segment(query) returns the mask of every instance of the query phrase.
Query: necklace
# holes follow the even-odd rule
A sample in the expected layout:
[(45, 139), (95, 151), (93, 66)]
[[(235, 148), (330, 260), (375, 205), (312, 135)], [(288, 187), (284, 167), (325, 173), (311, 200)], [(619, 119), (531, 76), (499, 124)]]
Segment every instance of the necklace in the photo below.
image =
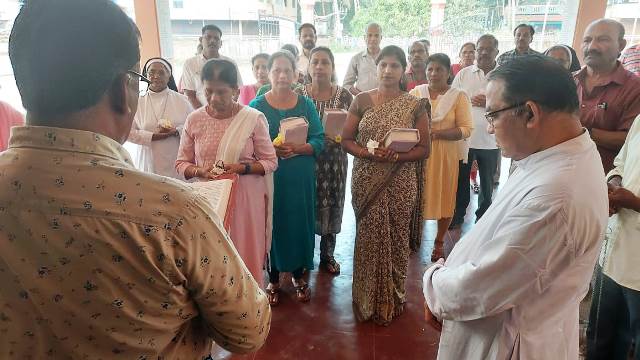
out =
[(148, 94), (148, 98), (147, 99), (157, 124), (161, 119), (163, 119), (164, 118), (168, 101), (169, 94), (168, 90), (164, 100), (164, 104), (162, 112), (159, 118), (156, 114), (156, 112), (153, 105), (153, 102), (150, 97), (151, 97), (151, 93)]

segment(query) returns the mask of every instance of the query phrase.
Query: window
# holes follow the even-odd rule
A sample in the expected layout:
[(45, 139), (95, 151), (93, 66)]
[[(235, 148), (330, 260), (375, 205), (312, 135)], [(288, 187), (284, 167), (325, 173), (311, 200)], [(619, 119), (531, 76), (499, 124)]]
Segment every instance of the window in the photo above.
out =
[(184, 7), (183, 0), (174, 0), (173, 3), (173, 8), (180, 9), (182, 9)]
[(634, 45), (640, 41), (640, 0), (609, 0), (606, 11), (605, 17), (614, 19), (620, 21), (625, 28), (625, 37), (629, 46)]

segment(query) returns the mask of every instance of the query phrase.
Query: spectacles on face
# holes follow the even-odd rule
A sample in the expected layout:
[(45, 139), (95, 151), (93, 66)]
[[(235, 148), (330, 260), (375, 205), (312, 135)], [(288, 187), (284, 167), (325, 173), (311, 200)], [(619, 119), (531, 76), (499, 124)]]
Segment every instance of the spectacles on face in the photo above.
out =
[(497, 117), (499, 113), (509, 110), (515, 109), (521, 107), (527, 103), (523, 102), (497, 110), (485, 113), (484, 116), (488, 123), (493, 127), (494, 125), (495, 120)]
[(141, 74), (137, 72), (132, 70), (128, 70), (127, 73), (131, 75), (137, 76), (139, 79), (139, 96), (144, 96), (148, 92), (149, 86), (151, 82), (148, 78)]

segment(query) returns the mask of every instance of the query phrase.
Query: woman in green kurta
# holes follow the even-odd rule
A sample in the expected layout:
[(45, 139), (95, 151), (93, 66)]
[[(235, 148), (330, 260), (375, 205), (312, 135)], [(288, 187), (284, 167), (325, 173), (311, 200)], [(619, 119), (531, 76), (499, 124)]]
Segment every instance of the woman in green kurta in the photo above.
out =
[(250, 106), (262, 112), (268, 120), (271, 140), (277, 137), (281, 120), (292, 117), (303, 117), (308, 121), (309, 129), (306, 144), (296, 145), (286, 143), (275, 146), (279, 161), (279, 167), (274, 176), (273, 232), (270, 256), (269, 284), (267, 289), (271, 305), (278, 305), (279, 271), (292, 272), (297, 299), (303, 302), (309, 301), (311, 291), (303, 278), (304, 270), (313, 268), (313, 260), (315, 240), (315, 203), (316, 199), (315, 158), (323, 149), (324, 141), (324, 133), (318, 114), (312, 101), (293, 92), (291, 88), (295, 75), (295, 59), (287, 52), (276, 52), (270, 58), (268, 64), (270, 81), (273, 86), (272, 90), (252, 101)]

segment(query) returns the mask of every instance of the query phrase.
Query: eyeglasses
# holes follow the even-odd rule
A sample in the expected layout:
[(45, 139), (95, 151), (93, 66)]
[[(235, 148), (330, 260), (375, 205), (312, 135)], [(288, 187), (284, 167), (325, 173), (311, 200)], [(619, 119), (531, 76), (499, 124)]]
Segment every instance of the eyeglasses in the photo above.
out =
[(148, 78), (141, 74), (137, 72), (132, 70), (128, 70), (127, 73), (139, 77), (139, 96), (145, 96), (149, 88), (149, 86), (151, 82)]
[(485, 118), (491, 126), (493, 126), (498, 114), (505, 111), (518, 108), (526, 104), (526, 103), (523, 102), (497, 110), (489, 112), (486, 112), (484, 115)]

